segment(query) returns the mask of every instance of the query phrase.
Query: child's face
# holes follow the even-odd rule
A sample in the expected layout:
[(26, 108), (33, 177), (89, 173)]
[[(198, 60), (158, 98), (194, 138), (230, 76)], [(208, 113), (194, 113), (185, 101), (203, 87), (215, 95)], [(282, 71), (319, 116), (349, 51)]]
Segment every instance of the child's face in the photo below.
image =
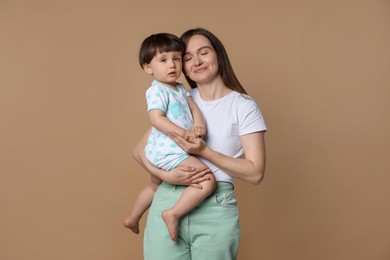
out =
[(177, 80), (181, 74), (182, 66), (182, 52), (161, 52), (163, 53), (158, 52), (153, 58), (150, 64), (145, 64), (144, 69), (147, 73), (151, 75), (157, 80), (165, 84), (169, 85), (174, 86)]

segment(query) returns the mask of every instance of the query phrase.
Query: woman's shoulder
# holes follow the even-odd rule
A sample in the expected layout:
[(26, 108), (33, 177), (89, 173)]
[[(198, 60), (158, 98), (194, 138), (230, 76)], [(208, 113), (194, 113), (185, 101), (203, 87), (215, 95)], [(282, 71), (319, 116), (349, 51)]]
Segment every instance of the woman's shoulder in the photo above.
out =
[(240, 104), (256, 104), (256, 100), (254, 98), (247, 94), (240, 93), (236, 91), (232, 91), (232, 99), (236, 102)]
[(189, 95), (195, 100), (199, 100), (200, 96), (198, 88), (190, 88), (188, 91)]
[(195, 93), (193, 94), (198, 93), (199, 93), (199, 91), (197, 87), (196, 88), (192, 88), (188, 91), (192, 94)]

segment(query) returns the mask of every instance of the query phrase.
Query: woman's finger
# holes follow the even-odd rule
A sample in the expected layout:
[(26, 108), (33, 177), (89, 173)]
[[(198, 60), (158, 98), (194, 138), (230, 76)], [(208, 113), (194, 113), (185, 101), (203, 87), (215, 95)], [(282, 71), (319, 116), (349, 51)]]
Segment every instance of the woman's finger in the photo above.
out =
[(183, 148), (185, 146), (191, 143), (188, 141), (192, 138), (190, 137), (183, 137), (174, 132), (170, 132), (169, 134), (168, 132), (168, 136), (172, 138), (177, 144)]
[(185, 172), (196, 173), (196, 168), (190, 166), (184, 165), (180, 165), (176, 167), (181, 171)]
[(210, 176), (209, 178), (206, 174), (206, 176), (200, 177), (191, 182), (191, 184), (199, 184), (203, 182), (204, 181), (210, 180)]
[(203, 188), (200, 184), (194, 183), (192, 183), (188, 186), (193, 187), (200, 189), (204, 189)]
[(210, 178), (206, 175), (212, 172), (211, 171), (209, 168), (205, 168), (203, 169), (197, 169), (193, 174), (192, 172), (191, 181), (192, 182), (198, 183), (208, 179)]

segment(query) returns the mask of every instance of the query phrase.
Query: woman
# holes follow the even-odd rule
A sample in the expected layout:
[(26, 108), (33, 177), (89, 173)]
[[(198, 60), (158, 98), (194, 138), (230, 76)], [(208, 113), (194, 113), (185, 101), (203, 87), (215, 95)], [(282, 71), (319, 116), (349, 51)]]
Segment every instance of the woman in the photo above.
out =
[[(233, 187), (233, 179), (237, 178), (255, 184), (259, 184), (263, 178), (265, 167), (265, 150), (264, 135), (266, 128), (262, 115), (255, 101), (249, 97), (235, 75), (224, 47), (217, 37), (207, 30), (198, 28), (186, 32), (180, 37), (187, 47), (183, 59), (183, 69), (187, 80), (191, 87), (191, 95), (201, 110), (205, 119), (207, 130), (206, 140), (180, 136), (176, 133), (171, 133), (170, 137), (186, 151), (199, 157), (210, 169), (193, 169), (190, 165), (177, 168), (169, 172), (164, 171), (151, 166), (145, 158), (143, 150), (146, 142), (148, 131), (136, 147), (134, 156), (149, 172), (163, 180), (154, 197), (149, 213), (144, 238), (144, 257), (148, 260), (181, 259), (205, 260), (203, 259), (222, 260), (236, 259), (238, 250), (240, 234), (239, 218)], [(171, 240), (167, 229), (161, 217), (161, 212), (174, 204), (187, 184), (201, 188), (201, 182), (207, 179), (206, 175), (211, 169), (217, 181), (217, 186), (213, 194), (181, 219), (178, 238), (176, 242)]]

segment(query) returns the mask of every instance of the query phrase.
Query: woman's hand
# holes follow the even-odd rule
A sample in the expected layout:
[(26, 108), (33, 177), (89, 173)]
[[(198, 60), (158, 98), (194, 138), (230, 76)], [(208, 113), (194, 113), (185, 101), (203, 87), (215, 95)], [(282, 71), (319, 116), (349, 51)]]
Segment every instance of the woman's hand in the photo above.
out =
[(180, 165), (179, 166), (173, 169), (165, 176), (164, 180), (169, 183), (175, 185), (181, 185), (190, 186), (202, 189), (201, 185), (198, 185), (202, 182), (206, 180), (209, 180), (209, 177), (205, 175), (212, 172), (209, 168), (202, 168), (196, 169), (192, 167), (188, 166)]
[(178, 134), (174, 132), (167, 133), (176, 143), (178, 145), (186, 152), (190, 154), (201, 155), (203, 151), (207, 148), (206, 142), (200, 138), (196, 138), (190, 137), (189, 136), (183, 137)]

